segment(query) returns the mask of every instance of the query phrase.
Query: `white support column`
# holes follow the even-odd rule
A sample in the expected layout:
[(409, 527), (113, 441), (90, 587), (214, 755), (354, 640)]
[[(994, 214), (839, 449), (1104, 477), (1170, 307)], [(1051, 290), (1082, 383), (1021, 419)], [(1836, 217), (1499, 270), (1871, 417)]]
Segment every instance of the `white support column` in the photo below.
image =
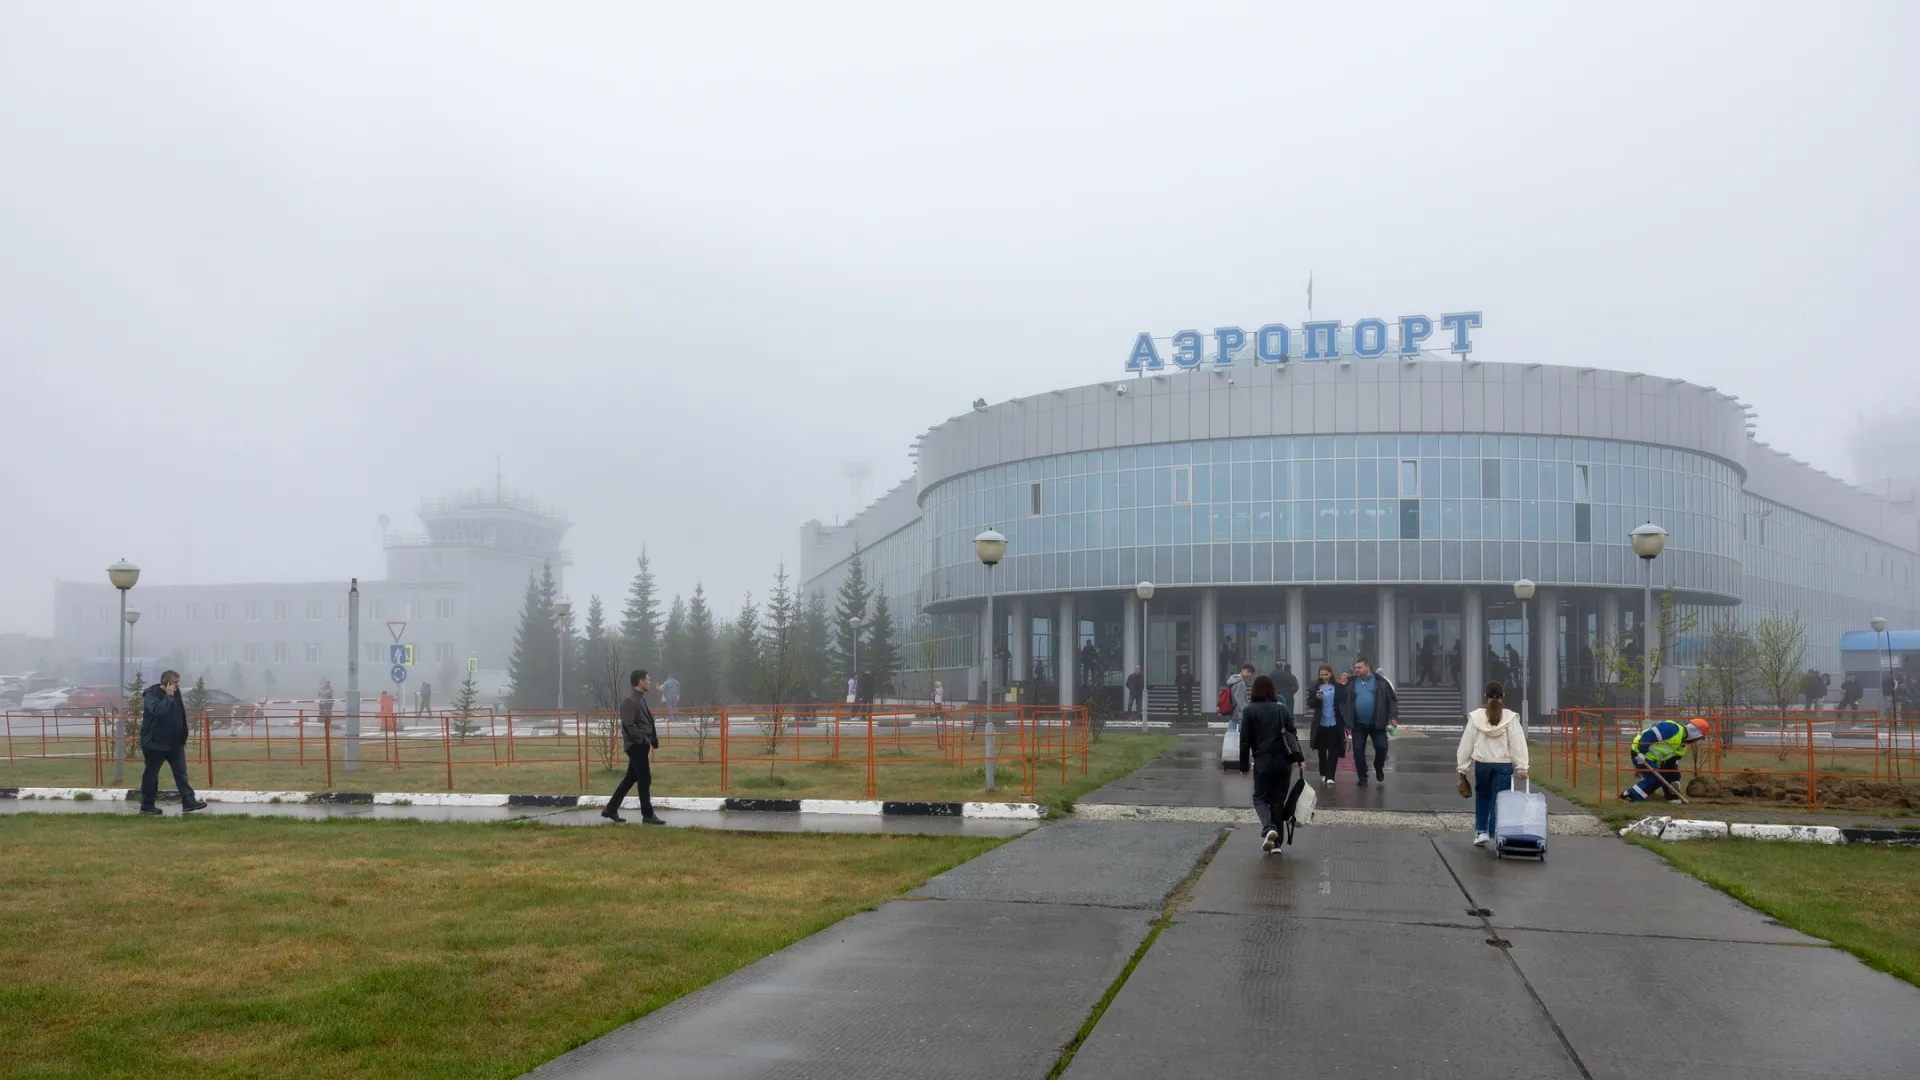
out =
[(1199, 680), (1201, 705), (1211, 698), (1230, 673), (1219, 670), (1219, 651), (1221, 643), (1217, 589), (1207, 588), (1200, 591), (1196, 608), (1195, 644), (1198, 664), (1196, 674)]
[(1058, 660), (1055, 666), (1059, 688), (1059, 705), (1070, 706), (1076, 704), (1078, 678), (1078, 624), (1073, 594), (1065, 594), (1060, 597), (1055, 638), (1058, 652)]
[(1533, 723), (1543, 725), (1557, 707), (1561, 659), (1557, 589), (1538, 588), (1534, 602), (1535, 620), (1534, 624), (1535, 644), (1534, 653), (1537, 658), (1537, 670), (1529, 672), (1531, 685), (1539, 688), (1534, 696), (1535, 708)]
[[(1614, 654), (1621, 652), (1622, 634), (1620, 595), (1612, 591), (1603, 591), (1600, 597), (1600, 610), (1598, 632), (1600, 639), (1595, 644)], [(1599, 672), (1600, 681), (1608, 683), (1618, 683), (1617, 673), (1609, 666)], [(1596, 647), (1595, 652), (1599, 655), (1600, 649)]]
[(1469, 712), (1480, 706), (1487, 679), (1485, 670), (1486, 626), (1483, 595), (1478, 587), (1470, 586), (1463, 591), (1463, 600), (1461, 658), (1463, 708)]
[(1404, 681), (1406, 677), (1397, 667), (1397, 636), (1399, 632), (1395, 607), (1395, 591), (1390, 587), (1383, 586), (1377, 589), (1377, 633), (1376, 656), (1371, 659), (1373, 667), (1387, 675), (1389, 681), (1397, 685)]
[(1030, 657), (1031, 625), (1028, 603), (1025, 597), (1009, 598), (1008, 606), (1012, 627), (1009, 646), (1011, 669), (1008, 679), (1009, 684), (1018, 682), (1031, 684), (1032, 670)]
[[(1286, 592), (1286, 610), (1287, 636), (1286, 655), (1288, 664), (1303, 688), (1311, 686), (1315, 680), (1313, 674), (1307, 670), (1307, 640), (1304, 589), (1300, 587), (1289, 587)], [(1295, 707), (1299, 707), (1299, 700), (1295, 700)]]
[(1123, 621), (1123, 634), (1122, 681), (1131, 676), (1137, 666), (1143, 663), (1143, 648), (1140, 601), (1131, 587), (1122, 593)]

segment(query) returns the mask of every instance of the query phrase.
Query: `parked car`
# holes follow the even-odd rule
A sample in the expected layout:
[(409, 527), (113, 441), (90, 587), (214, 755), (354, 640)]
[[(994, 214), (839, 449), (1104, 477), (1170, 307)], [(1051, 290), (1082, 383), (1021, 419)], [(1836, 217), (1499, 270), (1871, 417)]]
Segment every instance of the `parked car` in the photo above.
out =
[(122, 693), (113, 685), (83, 687), (72, 690), (58, 709), (62, 712), (107, 712), (123, 707), (125, 699)]
[(21, 701), (21, 708), (25, 711), (32, 713), (55, 711), (64, 706), (68, 698), (77, 689), (72, 687), (56, 687), (26, 694)]
[(205, 691), (204, 715), (215, 727), (230, 726), (237, 722), (245, 722), (258, 714), (259, 707), (256, 703), (241, 699), (228, 692), (210, 688)]

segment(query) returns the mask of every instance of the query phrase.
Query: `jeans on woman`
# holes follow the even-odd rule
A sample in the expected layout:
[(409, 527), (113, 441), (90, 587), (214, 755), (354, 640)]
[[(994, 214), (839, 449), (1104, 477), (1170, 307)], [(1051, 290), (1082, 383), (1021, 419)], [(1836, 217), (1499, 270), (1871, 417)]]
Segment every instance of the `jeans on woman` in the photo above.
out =
[(1475, 833), (1492, 834), (1495, 822), (1495, 800), (1498, 793), (1511, 789), (1514, 769), (1510, 762), (1474, 762)]

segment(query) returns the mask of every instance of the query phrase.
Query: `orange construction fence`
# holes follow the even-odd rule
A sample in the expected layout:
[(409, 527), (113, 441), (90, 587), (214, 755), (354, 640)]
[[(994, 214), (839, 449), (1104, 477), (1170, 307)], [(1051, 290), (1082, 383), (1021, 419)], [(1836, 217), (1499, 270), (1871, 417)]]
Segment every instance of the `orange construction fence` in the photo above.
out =
[[(1066, 784), (1070, 771), (1087, 772), (1092, 726), (1085, 707), (933, 705), (834, 705), (739, 705), (655, 710), (659, 747), (653, 755), (653, 769), (716, 768), (719, 793), (732, 791), (742, 770), (817, 763), (861, 766), (865, 797), (875, 797), (882, 771), (913, 765), (982, 770), (994, 765), (997, 789), (1033, 796), (1043, 768)], [(571, 780), (587, 790), (592, 766), (620, 769), (625, 761), (617, 713), (610, 710), (435, 712), (399, 716), (387, 724), (376, 711), (363, 712), (358, 740), (348, 740), (345, 712), (258, 709), (236, 716), (201, 715), (192, 722), (187, 756), (202, 785), (260, 790), (353, 789), (346, 775), (350, 757), (361, 770), (389, 769), (423, 777), (416, 789), (456, 790), (458, 774), (484, 768), (522, 767), (548, 789)], [(109, 781), (116, 752), (137, 771), (142, 760), (137, 738), (138, 720), (111, 714), (0, 714), (0, 748), (18, 786), (101, 786)]]
[(1680, 764), (1683, 793), (1694, 778), (1707, 777), (1706, 797), (1722, 794), (1738, 799), (1802, 803), (1810, 810), (1822, 806), (1823, 792), (1831, 801), (1845, 783), (1906, 784), (1920, 781), (1920, 732), (1912, 719), (1864, 711), (1694, 710), (1656, 709), (1644, 716), (1639, 709), (1562, 708), (1533, 741), (1546, 743), (1545, 775), (1567, 782), (1579, 794), (1591, 793), (1596, 803), (1614, 802), (1635, 777), (1632, 744), (1640, 732), (1653, 723), (1701, 717), (1709, 722), (1709, 738), (1690, 746)]

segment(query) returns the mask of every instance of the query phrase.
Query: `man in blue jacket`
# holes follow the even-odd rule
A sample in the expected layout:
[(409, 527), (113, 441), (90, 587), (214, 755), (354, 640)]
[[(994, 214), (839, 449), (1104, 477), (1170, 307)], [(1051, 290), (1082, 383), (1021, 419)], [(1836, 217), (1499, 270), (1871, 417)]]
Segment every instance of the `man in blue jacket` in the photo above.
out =
[(208, 804), (197, 799), (188, 779), (185, 749), (189, 728), (187, 711), (179, 693), (180, 677), (176, 671), (164, 671), (159, 681), (144, 692), (140, 744), (145, 760), (141, 784), (142, 803), (139, 813), (159, 816), (162, 812), (156, 804), (159, 769), (164, 762), (170, 766), (185, 812), (203, 810)]
[(1374, 777), (1384, 783), (1384, 766), (1387, 760), (1389, 744), (1389, 726), (1397, 722), (1397, 695), (1393, 686), (1384, 676), (1373, 671), (1367, 659), (1356, 659), (1352, 677), (1344, 691), (1350, 707), (1352, 748), (1358, 788), (1368, 786), (1367, 749), (1370, 742), (1374, 748)]

